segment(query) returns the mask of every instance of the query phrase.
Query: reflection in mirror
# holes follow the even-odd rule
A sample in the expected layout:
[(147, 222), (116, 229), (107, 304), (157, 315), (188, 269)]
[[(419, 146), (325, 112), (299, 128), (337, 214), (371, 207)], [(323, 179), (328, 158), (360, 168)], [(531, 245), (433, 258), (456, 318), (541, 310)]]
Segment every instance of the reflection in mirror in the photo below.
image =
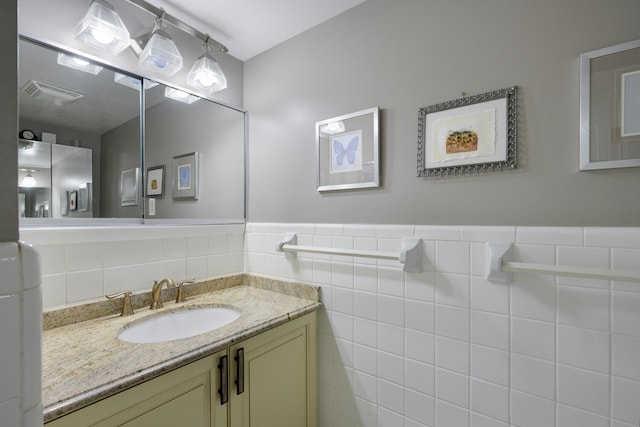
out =
[[(28, 225), (31, 218), (52, 218), (64, 222), (89, 218), (129, 218), (136, 222), (221, 223), (242, 223), (245, 219), (245, 113), (173, 88), (62, 53), (41, 43), (21, 38), (19, 44), (20, 87), (19, 106), (19, 210)], [(144, 134), (141, 128), (141, 106), (144, 98)], [(143, 145), (145, 158), (142, 163)]]
[(244, 222), (244, 145), (245, 117), (244, 113), (160, 84), (146, 91), (145, 132), (145, 221), (186, 219), (198, 222), (203, 219), (209, 219), (219, 223)]
[[(122, 74), (74, 56), (64, 54), (22, 38), (19, 43), (19, 151), (19, 207), (21, 215), (26, 218), (76, 219), (81, 218), (142, 218), (142, 206), (120, 206), (120, 185), (121, 171), (141, 166), (140, 109), (140, 92), (117, 82), (116, 77)], [(130, 127), (137, 130), (121, 138), (123, 128)], [(141, 83), (140, 79), (125, 76), (128, 83)], [(36, 183), (24, 181), (28, 174)]]

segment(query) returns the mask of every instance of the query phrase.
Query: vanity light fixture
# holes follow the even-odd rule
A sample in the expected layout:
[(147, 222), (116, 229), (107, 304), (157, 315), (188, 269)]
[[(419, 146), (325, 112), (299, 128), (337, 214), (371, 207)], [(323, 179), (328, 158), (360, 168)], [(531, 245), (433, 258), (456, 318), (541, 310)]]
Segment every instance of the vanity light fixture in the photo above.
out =
[(82, 58), (62, 53), (58, 53), (57, 60), (58, 64), (95, 75), (96, 75), (104, 68), (96, 64), (90, 62)]
[(103, 0), (94, 0), (91, 4), (87, 12), (75, 29), (75, 38), (86, 45), (97, 50), (117, 55), (129, 46), (130, 42), (130, 35), (122, 20), (111, 4)]
[(26, 169), (21, 169), (21, 171), (26, 172), (26, 176), (21, 180), (20, 186), (25, 187), (34, 187), (38, 184), (37, 183), (35, 179), (32, 175), (32, 173), (37, 171), (38, 170)]
[(195, 96), (183, 91), (173, 88), (166, 86), (165, 89), (165, 97), (178, 101), (185, 103), (190, 104), (200, 99), (198, 96)]
[[(114, 72), (114, 82), (115, 82), (139, 91), (141, 86), (141, 80), (138, 78), (132, 77), (118, 72)], [(144, 84), (145, 90), (147, 90), (158, 85), (159, 84), (150, 80), (146, 80)]]
[(210, 53), (211, 49), (208, 44), (209, 38), (208, 35), (202, 47), (204, 51), (204, 55), (200, 56), (192, 66), (187, 76), (187, 85), (204, 91), (210, 93), (216, 92), (227, 88), (227, 80), (216, 60)]
[(164, 75), (168, 76), (172, 76), (183, 68), (183, 59), (175, 44), (169, 35), (162, 29), (163, 23), (164, 12), (156, 19), (152, 34), (139, 57), (139, 65), (146, 69), (159, 72)]

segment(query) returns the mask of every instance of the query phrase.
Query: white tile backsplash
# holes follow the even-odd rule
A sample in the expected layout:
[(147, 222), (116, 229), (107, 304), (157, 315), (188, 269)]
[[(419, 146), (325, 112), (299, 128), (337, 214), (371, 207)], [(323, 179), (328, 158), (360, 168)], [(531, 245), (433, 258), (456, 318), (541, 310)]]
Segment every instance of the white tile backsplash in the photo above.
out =
[(469, 376), (470, 364), (470, 360), (469, 343), (465, 341), (456, 340), (443, 337), (438, 337), (436, 340), (436, 365), (440, 368), (442, 368)]
[(501, 350), (509, 350), (509, 316), (486, 312), (471, 310), (470, 329), (471, 327), (471, 343), (492, 347)]
[[(518, 392), (512, 388), (510, 397), (511, 409), (510, 420), (511, 418), (511, 425), (521, 427), (555, 427), (555, 415), (556, 405), (554, 401), (540, 398), (530, 394)], [(558, 427), (573, 427), (571, 426), (557, 426)]]
[(607, 417), (609, 416), (610, 406), (610, 376), (590, 371), (575, 368), (558, 364), (557, 375), (558, 402), (572, 406)]
[(558, 354), (557, 361), (564, 364), (608, 374), (610, 370), (610, 357), (611, 353), (610, 342), (611, 337), (609, 333), (598, 331), (562, 325), (558, 325), (557, 333), (558, 349)]
[(508, 388), (476, 379), (472, 379), (471, 384), (471, 410), (502, 421), (509, 421), (509, 390)]
[(551, 362), (543, 360), (516, 354), (511, 354), (511, 388), (549, 399), (555, 399), (555, 364)]
[[(487, 282), (484, 277), (484, 244), (486, 240), (514, 241), (514, 261), (636, 270), (640, 268), (640, 228), (509, 227), (402, 225), (250, 223), (245, 226), (208, 226), (177, 229), (168, 227), (112, 233), (103, 230), (73, 231), (66, 239), (59, 233), (28, 231), (42, 251), (44, 306), (50, 308), (97, 297), (124, 284), (128, 277), (134, 277), (144, 292), (159, 272), (181, 276), (174, 279), (211, 277), (247, 272), (320, 286), (324, 307), (318, 320), (319, 419), (322, 426), (489, 427), (634, 427), (640, 422), (640, 340), (640, 289), (639, 284), (562, 278), (541, 274), (516, 274), (516, 282), (506, 285)], [(299, 244), (394, 252), (400, 249), (402, 236), (423, 238), (424, 272), (405, 274), (398, 262), (355, 257), (301, 254), (293, 261), (275, 252), (275, 243), (289, 231), (298, 232)], [(91, 283), (79, 284), (81, 275), (93, 276)]]
[(479, 345), (471, 345), (471, 376), (480, 379), (500, 385), (505, 386), (509, 386), (510, 376), (510, 369), (509, 353), (506, 351), (499, 350)]
[(2, 343), (16, 343), (9, 345), (0, 345), (0, 360), (2, 360), (2, 368), (0, 372), (0, 402), (2, 402), (11, 398), (21, 396), (20, 376), (21, 368), (21, 345), (22, 341), (21, 324), (22, 323), (20, 307), (21, 303), (19, 295), (6, 295), (0, 297), (0, 324), (2, 327), (0, 330), (1, 335), (0, 339)]

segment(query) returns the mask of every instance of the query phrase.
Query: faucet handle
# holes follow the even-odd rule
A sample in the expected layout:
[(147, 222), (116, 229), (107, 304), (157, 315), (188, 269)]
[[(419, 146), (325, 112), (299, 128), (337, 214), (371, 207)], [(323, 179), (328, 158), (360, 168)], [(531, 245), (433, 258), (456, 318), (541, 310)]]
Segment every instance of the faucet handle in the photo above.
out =
[(184, 293), (183, 285), (185, 284), (189, 284), (193, 283), (197, 280), (194, 278), (195, 279), (178, 281), (176, 285), (178, 289), (177, 294), (176, 301), (174, 302), (178, 303), (185, 302), (186, 300)]
[(131, 303), (131, 299), (132, 291), (124, 291), (113, 294), (104, 296), (108, 299), (114, 299), (120, 296), (123, 296), (123, 303), (122, 307), (121, 316), (128, 316), (134, 314)]

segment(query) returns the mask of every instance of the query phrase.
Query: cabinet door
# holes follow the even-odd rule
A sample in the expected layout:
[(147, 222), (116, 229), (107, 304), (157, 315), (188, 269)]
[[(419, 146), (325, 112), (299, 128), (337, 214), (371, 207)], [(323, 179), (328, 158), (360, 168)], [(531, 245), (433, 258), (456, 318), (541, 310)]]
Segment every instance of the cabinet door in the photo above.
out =
[(221, 405), (218, 392), (221, 377), (218, 368), (221, 357), (226, 356), (226, 351), (222, 351), (138, 385), (47, 424), (47, 427), (84, 427), (88, 426), (105, 427), (121, 426), (132, 427), (174, 427), (179, 425), (192, 427), (227, 427), (227, 404)]
[(230, 347), (230, 356), (233, 360), (231, 373), (232, 383), (230, 401), (230, 427), (316, 427), (316, 361), (315, 357), (316, 339), (316, 321), (314, 312)]

